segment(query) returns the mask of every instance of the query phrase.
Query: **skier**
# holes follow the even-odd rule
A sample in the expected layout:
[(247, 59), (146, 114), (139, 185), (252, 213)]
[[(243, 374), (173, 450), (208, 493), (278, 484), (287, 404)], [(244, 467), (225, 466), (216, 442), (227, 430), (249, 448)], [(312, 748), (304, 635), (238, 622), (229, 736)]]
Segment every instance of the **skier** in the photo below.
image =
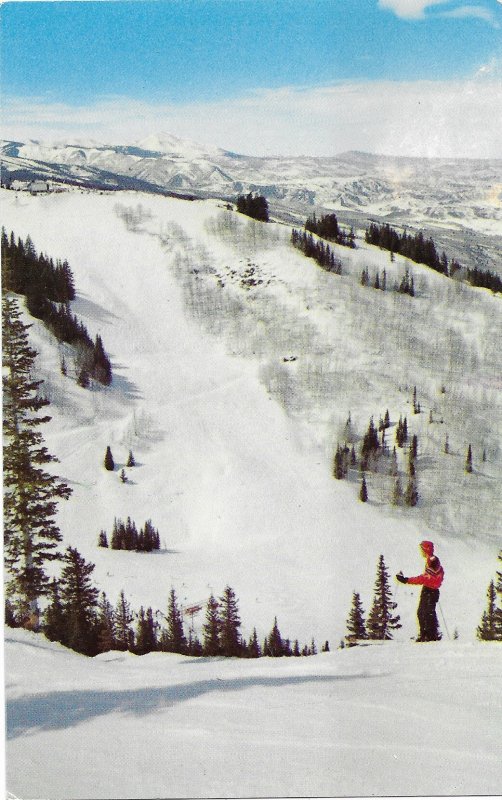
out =
[(414, 577), (405, 577), (401, 572), (395, 576), (399, 582), (417, 585), (422, 585), (422, 589), (417, 614), (420, 630), (420, 634), (416, 641), (420, 642), (435, 641), (441, 639), (435, 608), (439, 598), (439, 589), (443, 581), (444, 571), (438, 558), (434, 554), (434, 544), (429, 541), (422, 541), (420, 545), (421, 553), (426, 560), (425, 569), (421, 575)]

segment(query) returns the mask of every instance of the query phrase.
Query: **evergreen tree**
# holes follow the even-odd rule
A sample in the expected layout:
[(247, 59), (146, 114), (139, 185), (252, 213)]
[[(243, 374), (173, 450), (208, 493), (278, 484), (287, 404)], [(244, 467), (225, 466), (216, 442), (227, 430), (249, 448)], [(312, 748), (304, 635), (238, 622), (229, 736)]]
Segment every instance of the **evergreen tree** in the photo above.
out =
[(38, 626), (38, 599), (48, 593), (50, 580), (45, 571), (46, 563), (60, 558), (57, 547), (62, 537), (55, 521), (58, 500), (70, 498), (71, 489), (57, 477), (46, 472), (42, 467), (58, 460), (48, 452), (38, 427), (51, 419), (47, 416), (38, 416), (37, 412), (49, 402), (39, 397), (40, 381), (33, 380), (32, 375), (36, 352), (29, 346), (27, 328), (22, 322), (19, 309), (15, 300), (5, 297), (2, 300), (3, 380), (4, 554), (7, 573), (6, 596), (15, 608), (22, 625), (34, 628)]
[(359, 498), (361, 502), (365, 502), (364, 503), (368, 501), (368, 493), (365, 475), (363, 474), (361, 486), (359, 494)]
[(220, 654), (221, 650), (220, 640), (221, 624), (219, 616), (219, 606), (212, 593), (206, 605), (206, 621), (203, 627), (203, 654), (209, 656), (215, 656)]
[(235, 593), (231, 587), (227, 586), (224, 591), (223, 595), (219, 598), (220, 604), (221, 634), (221, 642), (222, 654), (228, 657), (241, 656), (241, 639), (239, 630), (241, 625)]
[(115, 631), (115, 612), (105, 593), (102, 592), (99, 599), (98, 608), (97, 637), (98, 648), (99, 652), (107, 652), (116, 649), (117, 645)]
[(113, 457), (110, 446), (107, 446), (107, 449), (105, 454), (104, 465), (106, 470), (110, 471), (114, 471), (115, 467), (115, 465)]
[(98, 589), (91, 583), (91, 576), (95, 568), (94, 564), (85, 561), (76, 548), (68, 547), (63, 558), (63, 565), (60, 581), (60, 594), (66, 622), (66, 638), (68, 646), (77, 651), (89, 655), (93, 655), (97, 652), (96, 629), (96, 608), (98, 601)]
[(390, 461), (389, 474), (393, 477), (397, 477), (398, 473), (398, 468), (397, 451), (394, 445)]
[(43, 632), (50, 641), (57, 641), (66, 644), (66, 624), (64, 611), (59, 592), (58, 581), (54, 578), (51, 583), (50, 590), (50, 600), (44, 614)]
[(412, 507), (416, 506), (418, 503), (419, 497), (416, 477), (410, 475), (404, 497), (405, 503), (407, 506)]
[(396, 506), (402, 505), (403, 501), (403, 493), (401, 481), (398, 475), (394, 483), (393, 489), (392, 500), (392, 504)]
[(176, 594), (173, 587), (170, 592), (168, 603), (167, 626), (167, 631), (163, 631), (162, 644), (162, 649), (168, 652), (172, 652), (186, 654), (187, 650), (187, 640), (184, 632), (182, 614), (178, 606)]
[(134, 634), (131, 627), (134, 617), (131, 611), (129, 602), (126, 600), (124, 590), (121, 590), (117, 604), (115, 608), (114, 623), (116, 649), (123, 651), (132, 651), (134, 647)]
[(392, 614), (396, 608), (396, 604), (392, 599), (392, 594), (389, 584), (389, 578), (383, 555), (380, 555), (377, 567), (377, 573), (374, 590), (374, 597), (372, 606), (367, 623), (367, 629), (370, 639), (385, 640), (392, 639), (392, 631), (401, 627), (400, 622), (400, 617)]
[(135, 467), (136, 465), (135, 459), (133, 454), (131, 449), (129, 452), (128, 460), (126, 466), (129, 467)]
[(377, 430), (375, 426), (372, 418), (371, 417), (367, 431), (363, 439), (361, 450), (361, 466), (362, 470), (371, 469), (375, 464), (379, 454), (380, 448), (380, 444)]
[(497, 617), (496, 592), (494, 580), (492, 580), (489, 585), (487, 592), (488, 601), (486, 610), (483, 613), (480, 624), (477, 629), (477, 637), (482, 640), (488, 641), (502, 638), (499, 634), (502, 632), (498, 630)]
[(135, 653), (142, 655), (156, 650), (158, 645), (157, 640), (157, 625), (154, 619), (153, 612), (151, 607), (147, 608), (146, 615), (143, 607), (141, 606), (138, 619), (137, 628)]
[(358, 640), (364, 640), (368, 638), (364, 617), (364, 611), (359, 593), (354, 592), (353, 595), (351, 609), (346, 623), (347, 627), (347, 633), (345, 637), (345, 640), (349, 646), (356, 645)]
[(471, 444), (469, 444), (466, 458), (465, 467), (465, 472), (467, 473), (471, 473), (473, 472), (473, 468), (472, 449)]
[[(498, 597), (496, 610), (495, 614), (496, 618), (496, 622), (497, 636), (499, 640), (502, 639), (502, 569), (499, 571), (497, 571), (496, 590), (497, 597)], [(501, 548), (498, 558), (501, 563), (502, 561), (502, 550)]]
[(108, 541), (106, 531), (102, 530), (101, 531), (99, 535), (98, 546), (101, 547), (108, 548)]
[(94, 378), (104, 385), (110, 385), (112, 381), (112, 371), (110, 361), (104, 349), (101, 337), (97, 334), (95, 341), (92, 354), (92, 374)]
[(277, 621), (277, 617), (275, 617), (273, 627), (268, 637), (268, 652), (269, 656), (274, 657), (280, 657), (284, 655), (284, 644), (279, 630)]
[(247, 653), (249, 658), (261, 658), (261, 650), (258, 639), (256, 629), (255, 627), (249, 641)]

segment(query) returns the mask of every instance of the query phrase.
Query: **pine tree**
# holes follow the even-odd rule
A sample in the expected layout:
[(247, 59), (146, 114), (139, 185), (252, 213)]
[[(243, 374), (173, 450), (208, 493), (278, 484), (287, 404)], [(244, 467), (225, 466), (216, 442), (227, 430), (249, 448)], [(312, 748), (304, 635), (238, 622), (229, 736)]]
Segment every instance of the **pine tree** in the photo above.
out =
[(97, 635), (98, 652), (108, 652), (117, 648), (115, 629), (115, 611), (104, 592), (102, 592), (99, 599), (98, 608)]
[(274, 657), (282, 657), (284, 654), (284, 644), (280, 632), (277, 621), (277, 617), (275, 617), (273, 627), (268, 637), (268, 652), (269, 656)]
[[(497, 638), (502, 641), (502, 569), (497, 572), (496, 589), (496, 593), (498, 597), (497, 605), (496, 610), (496, 622)], [(502, 562), (502, 548), (499, 553), (498, 559)]]
[(166, 631), (163, 632), (162, 641), (162, 649), (168, 652), (172, 652), (186, 654), (187, 650), (187, 640), (184, 632), (182, 614), (178, 606), (176, 594), (174, 588), (172, 588), (169, 595), (167, 621), (168, 626)]
[(345, 640), (349, 646), (356, 645), (358, 640), (364, 640), (368, 638), (364, 617), (364, 612), (359, 593), (353, 592), (352, 605), (346, 624), (347, 626), (347, 633), (345, 637)]
[(419, 497), (416, 477), (410, 475), (404, 497), (405, 504), (410, 507), (415, 507), (418, 503)]
[(155, 651), (158, 645), (157, 638), (157, 625), (154, 619), (152, 608), (147, 608), (146, 615), (142, 606), (140, 609), (137, 626), (136, 643), (135, 652), (140, 655)]
[(129, 452), (128, 460), (126, 466), (129, 467), (135, 467), (136, 465), (135, 459), (133, 454), (131, 449)]
[(399, 477), (400, 476), (396, 476), (393, 489), (392, 499), (392, 503), (394, 506), (398, 506), (402, 505), (403, 501), (403, 493), (401, 481)]
[(261, 658), (261, 650), (258, 639), (257, 634), (256, 628), (255, 627), (249, 641), (247, 652), (249, 658)]
[(49, 402), (40, 398), (38, 391), (42, 382), (33, 380), (31, 376), (36, 355), (28, 341), (28, 326), (23, 325), (17, 302), (4, 296), (2, 300), (3, 376), (4, 496), (4, 556), (7, 573), (6, 596), (11, 602), (22, 625), (34, 628), (38, 626), (38, 599), (48, 593), (50, 580), (45, 571), (46, 563), (60, 558), (57, 547), (62, 537), (55, 521), (58, 500), (70, 498), (71, 489), (57, 477), (46, 472), (42, 467), (58, 460), (48, 452), (41, 433), (37, 428), (51, 419), (47, 416), (38, 416), (37, 412)]
[(219, 606), (212, 593), (206, 605), (206, 621), (203, 627), (203, 654), (209, 656), (215, 656), (221, 653), (220, 637), (221, 625), (219, 615)]
[(108, 548), (108, 541), (106, 531), (102, 530), (101, 530), (99, 535), (98, 544), (99, 547)]
[(220, 606), (221, 632), (221, 642), (222, 654), (228, 657), (241, 656), (241, 639), (239, 630), (241, 625), (235, 593), (230, 586), (226, 586), (223, 595), (219, 598)]
[(105, 469), (109, 471), (113, 471), (115, 469), (115, 465), (113, 457), (110, 446), (107, 446), (107, 449), (105, 455), (104, 463)]
[(392, 593), (389, 586), (389, 578), (383, 555), (380, 555), (377, 567), (377, 573), (374, 590), (374, 597), (372, 607), (368, 618), (367, 629), (370, 639), (385, 640), (392, 639), (392, 631), (401, 627), (400, 622), (400, 617), (392, 614), (396, 608), (396, 604), (392, 599)]
[(469, 444), (466, 458), (465, 467), (465, 472), (468, 473), (472, 473), (473, 471), (472, 449), (471, 444)]
[(361, 486), (359, 496), (360, 501), (364, 503), (368, 501), (368, 493), (365, 475), (363, 474)]
[(117, 604), (115, 608), (115, 615), (114, 619), (115, 625), (115, 631), (116, 649), (123, 651), (132, 651), (134, 647), (134, 634), (131, 627), (134, 618), (128, 601), (126, 600), (124, 590), (121, 590)]
[(499, 638), (498, 633), (496, 595), (495, 582), (492, 580), (489, 585), (487, 592), (488, 601), (486, 610), (483, 613), (480, 624), (477, 629), (477, 637), (481, 640), (489, 641), (490, 640), (495, 640)]
[(68, 547), (64, 555), (60, 583), (60, 593), (66, 622), (68, 646), (77, 651), (89, 655), (93, 655), (97, 652), (96, 631), (96, 614), (95, 610), (98, 602), (98, 589), (91, 583), (91, 576), (95, 568), (94, 564), (85, 561), (76, 548)]
[(59, 592), (58, 581), (54, 578), (51, 583), (50, 592), (50, 600), (44, 614), (44, 620), (42, 628), (44, 635), (51, 641), (57, 641), (66, 644), (66, 624), (64, 611)]

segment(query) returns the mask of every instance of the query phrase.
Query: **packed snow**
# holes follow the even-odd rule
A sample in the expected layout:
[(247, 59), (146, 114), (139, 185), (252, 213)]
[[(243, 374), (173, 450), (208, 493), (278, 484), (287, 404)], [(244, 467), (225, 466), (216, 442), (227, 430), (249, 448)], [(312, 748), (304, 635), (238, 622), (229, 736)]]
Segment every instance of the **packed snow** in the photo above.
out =
[(500, 788), (501, 652), (498, 646), (442, 642), (425, 645), (399, 644), (353, 648), (308, 658), (243, 660), (197, 659), (161, 653), (139, 657), (114, 651), (90, 660), (25, 631), (7, 630), (6, 647), (9, 703), (7, 721), (8, 787), (13, 796), (25, 799), (237, 797), (497, 794)]
[[(115, 653), (89, 660), (30, 633), (7, 630), (8, 790), (24, 798), (494, 793), (501, 780), (497, 743), (500, 732), (500, 647), (474, 641), (501, 544), (502, 321), (500, 297), (452, 280), (359, 242), (356, 251), (336, 248), (343, 264), (343, 276), (330, 275), (290, 246), (287, 225), (254, 223), (215, 201), (185, 201), (132, 193), (65, 193), (35, 197), (2, 191), (2, 224), (54, 258), (69, 259), (78, 294), (72, 308), (93, 336), (100, 334), (114, 366), (112, 387), (83, 390), (75, 381), (70, 351), (26, 315), (53, 421), (44, 427), (45, 442), (60, 461), (56, 470), (73, 488), (72, 498), (58, 507), (63, 540), (96, 565), (94, 580), (114, 604), (122, 588), (135, 611), (142, 605), (165, 612), (171, 586), (186, 607), (221, 594), (227, 583), (236, 591), (246, 640), (255, 625), (262, 640), (277, 617), (282, 636), (321, 646), (328, 639), (333, 652), (308, 658), (249, 661), (198, 660), (158, 653), (140, 657)], [(394, 593), (403, 626), (390, 644), (336, 651), (355, 590), (369, 612), (378, 556), (383, 553), (390, 573), (418, 574), (423, 569), (417, 543), (432, 538), (446, 571), (440, 613), (443, 642), (415, 645), (417, 589), (396, 585)], [(368, 476), (369, 503), (359, 502), (357, 472), (344, 482), (332, 478), (332, 458), (350, 412), (355, 439), (389, 409), (392, 435), (401, 414), (419, 439), (419, 507), (405, 510), (392, 507), (388, 475)], [(98, 534), (129, 515), (140, 526), (150, 518), (161, 535), (161, 552), (144, 554), (98, 548)], [(371, 274), (386, 269), (389, 287), (409, 269), (415, 278), (416, 298), (360, 286), (359, 275), (366, 265)], [(137, 462), (124, 485), (118, 476), (131, 449)], [(463, 467), (468, 443), (474, 448), (475, 473), (466, 476)], [(108, 444), (117, 466), (111, 474), (102, 467)], [(416, 385), (422, 413), (414, 416), (410, 403)], [(62, 354), (70, 366), (67, 378), (59, 371)], [(202, 613), (193, 622), (201, 637)]]

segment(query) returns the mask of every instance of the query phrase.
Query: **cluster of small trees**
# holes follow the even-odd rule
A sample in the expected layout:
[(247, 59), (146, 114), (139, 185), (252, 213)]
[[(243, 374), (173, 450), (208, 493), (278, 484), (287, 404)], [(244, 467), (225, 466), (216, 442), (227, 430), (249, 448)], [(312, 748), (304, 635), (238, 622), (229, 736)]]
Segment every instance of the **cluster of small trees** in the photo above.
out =
[(342, 265), (340, 259), (335, 257), (334, 253), (329, 244), (325, 244), (323, 241), (319, 241), (309, 232), (292, 229), (291, 242), (294, 247), (302, 251), (306, 257), (314, 259), (321, 267), (327, 271), (340, 275), (342, 274)]
[(323, 239), (335, 242), (340, 245), (352, 248), (356, 248), (354, 231), (352, 227), (349, 233), (340, 228), (336, 215), (334, 213), (322, 216), (318, 221), (314, 212), (312, 216), (307, 219), (304, 226), (305, 230), (318, 236)]
[(391, 640), (393, 631), (402, 627), (400, 623), (400, 617), (395, 612), (397, 605), (393, 600), (389, 580), (389, 576), (383, 555), (379, 555), (373, 600), (370, 612), (366, 622), (365, 613), (359, 593), (353, 592), (351, 609), (346, 624), (346, 635), (342, 646), (354, 646), (365, 640)]
[[(67, 261), (54, 263), (53, 260), (42, 254), (37, 254), (30, 236), (24, 241), (20, 238), (16, 241), (13, 233), (8, 236), (2, 228), (2, 278), (4, 289), (26, 296), (27, 308), (31, 315), (41, 320), (60, 342), (65, 342), (74, 348), (77, 367), (77, 381), (82, 387), (87, 388), (92, 378), (105, 386), (112, 382), (112, 370), (109, 358), (105, 351), (101, 337), (98, 334), (93, 342), (86, 328), (71, 311), (70, 302), (75, 299), (75, 288), (73, 276)], [(61, 365), (62, 374), (67, 374), (67, 365), (63, 358)]]
[(98, 546), (117, 550), (126, 550), (140, 552), (149, 552), (160, 550), (160, 536), (158, 530), (154, 528), (151, 520), (147, 520), (139, 532), (135, 523), (129, 516), (124, 524), (122, 520), (115, 518), (110, 541), (108, 543), (108, 537), (105, 530), (101, 530), (98, 541)]
[(365, 233), (365, 239), (369, 244), (376, 245), (391, 252), (391, 256), (395, 253), (400, 254), (417, 263), (425, 264), (441, 274), (451, 277), (458, 273), (472, 285), (487, 288), (494, 292), (502, 293), (502, 278), (489, 270), (483, 270), (476, 267), (472, 269), (468, 268), (464, 270), (458, 260), (453, 257), (449, 263), (445, 251), (439, 256), (436, 246), (432, 238), (425, 239), (422, 232), (412, 235), (405, 232), (400, 234), (388, 224), (377, 225), (376, 223), (371, 223)]
[(459, 269), (460, 265), (454, 260), (449, 268), (447, 256), (444, 252), (439, 257), (434, 241), (430, 238), (426, 239), (420, 230), (415, 236), (407, 233), (400, 234), (387, 223), (380, 225), (371, 222), (365, 233), (365, 239), (367, 243), (371, 244), (404, 256), (417, 263), (422, 263), (443, 274), (448, 275)]
[[(479, 639), (483, 641), (502, 641), (502, 570), (498, 570), (495, 580), (490, 581), (487, 592), (487, 605), (486, 609), (483, 613), (482, 618), (476, 632)], [(499, 561), (502, 562), (502, 549), (498, 556)]]
[[(380, 276), (380, 271), (377, 271), (373, 280), (371, 279), (368, 267), (365, 267), (362, 271), (360, 281), (361, 285), (365, 287), (371, 287), (378, 290), (387, 291), (387, 276), (385, 268)], [(413, 297), (415, 296), (414, 279), (407, 268), (400, 282), (394, 282), (393, 291), (403, 294), (407, 294)]]
[(57, 303), (67, 303), (75, 299), (75, 289), (73, 275), (67, 261), (55, 261), (41, 253), (37, 253), (29, 235), (24, 242), (21, 238), (16, 239), (12, 230), (9, 235), (2, 227), (1, 239), (2, 281), (4, 290), (27, 296), (28, 303), (37, 304), (37, 297)]
[[(339, 480), (347, 478), (351, 469), (360, 471), (361, 475), (359, 498), (362, 502), (367, 502), (369, 497), (366, 472), (385, 472), (394, 479), (391, 501), (394, 505), (416, 506), (419, 498), (417, 485), (416, 464), (418, 453), (418, 437), (414, 435), (408, 451), (408, 482), (404, 492), (399, 473), (396, 446), (391, 451), (386, 440), (386, 432), (391, 426), (389, 411), (386, 410), (384, 417), (380, 417), (378, 430), (372, 416), (360, 444), (358, 457), (354, 443), (359, 438), (354, 434), (350, 413), (345, 426), (344, 437), (344, 444), (337, 444), (333, 462), (333, 476)], [(402, 449), (408, 440), (408, 430), (407, 419), (400, 417), (396, 430), (396, 444)]]
[(485, 271), (477, 268), (472, 269), (467, 269), (467, 280), (471, 285), (479, 287), (487, 288), (496, 293), (502, 293), (502, 278), (498, 275), (488, 270)]
[(268, 222), (269, 218), (268, 202), (264, 196), (250, 192), (246, 195), (240, 195), (237, 199), (236, 203), (237, 211), (259, 221)]

